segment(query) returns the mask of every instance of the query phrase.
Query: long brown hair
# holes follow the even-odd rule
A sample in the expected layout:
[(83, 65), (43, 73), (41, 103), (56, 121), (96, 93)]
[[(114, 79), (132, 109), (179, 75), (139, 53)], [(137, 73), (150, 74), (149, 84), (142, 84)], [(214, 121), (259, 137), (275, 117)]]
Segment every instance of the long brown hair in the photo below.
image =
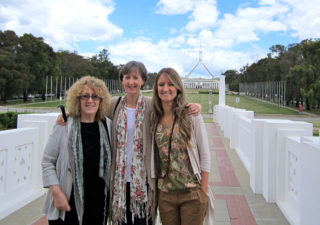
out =
[(176, 119), (176, 123), (181, 127), (179, 131), (182, 138), (187, 145), (189, 145), (191, 136), (191, 123), (190, 118), (187, 111), (186, 104), (188, 103), (184, 88), (183, 89), (183, 84), (179, 75), (173, 68), (162, 68), (158, 73), (154, 84), (152, 101), (153, 105), (153, 120), (154, 122), (152, 128), (152, 132), (155, 133), (158, 124), (160, 120), (163, 115), (163, 110), (161, 100), (158, 94), (158, 83), (159, 77), (163, 74), (167, 75), (170, 80), (177, 90), (177, 95), (174, 101), (172, 110)]

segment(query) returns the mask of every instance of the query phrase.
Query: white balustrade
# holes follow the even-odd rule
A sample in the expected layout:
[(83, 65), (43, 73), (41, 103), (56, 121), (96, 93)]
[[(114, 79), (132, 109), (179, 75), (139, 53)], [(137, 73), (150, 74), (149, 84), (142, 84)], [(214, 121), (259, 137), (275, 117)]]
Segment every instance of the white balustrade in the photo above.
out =
[(238, 119), (238, 127), (234, 127), (232, 128), (238, 130), (237, 141), (238, 145), (235, 149), (239, 157), (243, 163), (248, 172), (249, 173), (250, 173), (251, 167), (251, 160), (253, 153), (252, 154), (253, 149), (252, 134), (252, 120), (244, 116), (240, 116)]
[(219, 105), (214, 108), (214, 118), (224, 132), (224, 136), (230, 140), (230, 148), (234, 149), (245, 166), (250, 176), (250, 185), (254, 193), (262, 194), (267, 202), (275, 202), (291, 224), (295, 225), (316, 224), (320, 224), (320, 195), (318, 194), (320, 187), (320, 150), (320, 137), (312, 137), (313, 129), (313, 124), (299, 121), (267, 119), (255, 119), (252, 112), (223, 105)]
[(300, 221), (299, 225), (308, 224), (320, 224), (320, 197), (319, 193), (320, 185), (320, 165), (319, 161), (320, 157), (320, 137), (315, 138), (306, 138), (302, 137), (299, 152), (303, 154), (300, 159), (301, 163), (300, 180), (300, 185), (301, 189), (299, 191), (299, 203)]
[(263, 149), (263, 184), (263, 188), (262, 193), (267, 202), (276, 202), (276, 188), (277, 188), (276, 184), (278, 168), (277, 167), (277, 156), (280, 150), (277, 148), (278, 134), (278, 129), (298, 129), (305, 130), (306, 133), (311, 136), (313, 131), (313, 125), (310, 123), (298, 121), (282, 120), (264, 120), (264, 124)]
[(21, 128), (23, 129), (9, 130), (0, 132), (0, 169), (1, 173), (0, 178), (0, 219), (4, 217), (28, 203), (43, 194), (42, 190), (37, 185), (39, 182), (39, 177), (37, 176), (39, 168), (38, 159), (38, 148), (39, 130), (36, 128)]
[(18, 116), (18, 129), (0, 131), (0, 220), (32, 201), (43, 195), (45, 191), (42, 187), (41, 162), (43, 150), (54, 125), (58, 114), (56, 113), (52, 113), (48, 114), (22, 114)]

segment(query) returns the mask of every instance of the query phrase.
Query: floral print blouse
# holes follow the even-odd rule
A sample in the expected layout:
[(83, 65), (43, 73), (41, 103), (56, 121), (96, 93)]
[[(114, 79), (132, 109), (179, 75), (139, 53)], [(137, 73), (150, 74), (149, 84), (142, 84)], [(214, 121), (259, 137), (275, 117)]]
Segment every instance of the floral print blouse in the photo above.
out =
[(170, 165), (168, 165), (169, 140), (171, 134), (172, 126), (167, 126), (162, 124), (158, 124), (155, 136), (156, 143), (159, 150), (160, 160), (160, 168), (161, 172), (160, 177), (158, 180), (158, 187), (161, 191), (168, 192), (183, 192), (191, 190), (200, 188), (200, 185), (193, 171), (189, 158), (186, 144), (183, 142), (179, 132), (179, 125), (177, 124), (174, 125), (173, 134), (171, 138)]

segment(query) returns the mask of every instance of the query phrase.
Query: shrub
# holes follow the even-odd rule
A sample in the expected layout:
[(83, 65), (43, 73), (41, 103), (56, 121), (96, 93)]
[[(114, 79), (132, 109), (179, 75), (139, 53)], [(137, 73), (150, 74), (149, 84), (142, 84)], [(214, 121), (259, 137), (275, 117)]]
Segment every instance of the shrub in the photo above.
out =
[(12, 129), (17, 127), (17, 119), (18, 113), (16, 112), (9, 112), (5, 113), (0, 113), (0, 129), (4, 130), (7, 129)]
[[(200, 94), (209, 94), (210, 93), (209, 90), (202, 90), (197, 92)], [(213, 89), (212, 94), (219, 94), (219, 91), (218, 90), (214, 90)]]

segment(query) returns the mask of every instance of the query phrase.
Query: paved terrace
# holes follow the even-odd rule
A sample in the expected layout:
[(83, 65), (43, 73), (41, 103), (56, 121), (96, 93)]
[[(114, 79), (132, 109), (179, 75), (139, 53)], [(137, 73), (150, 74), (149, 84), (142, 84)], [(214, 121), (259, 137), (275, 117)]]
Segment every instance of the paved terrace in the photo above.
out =
[[(234, 150), (229, 148), (229, 144), (228, 140), (224, 138), (220, 128), (214, 123), (206, 123), (212, 161), (212, 165), (210, 179), (210, 185), (215, 196), (215, 221), (214, 225), (288, 225), (289, 223), (283, 215), (278, 207), (275, 203), (266, 203), (262, 195), (253, 193), (249, 185), (249, 176), (245, 168)], [(44, 197), (42, 197), (0, 221), (0, 225), (47, 225), (46, 217), (41, 214), (41, 208), (44, 201)]]

